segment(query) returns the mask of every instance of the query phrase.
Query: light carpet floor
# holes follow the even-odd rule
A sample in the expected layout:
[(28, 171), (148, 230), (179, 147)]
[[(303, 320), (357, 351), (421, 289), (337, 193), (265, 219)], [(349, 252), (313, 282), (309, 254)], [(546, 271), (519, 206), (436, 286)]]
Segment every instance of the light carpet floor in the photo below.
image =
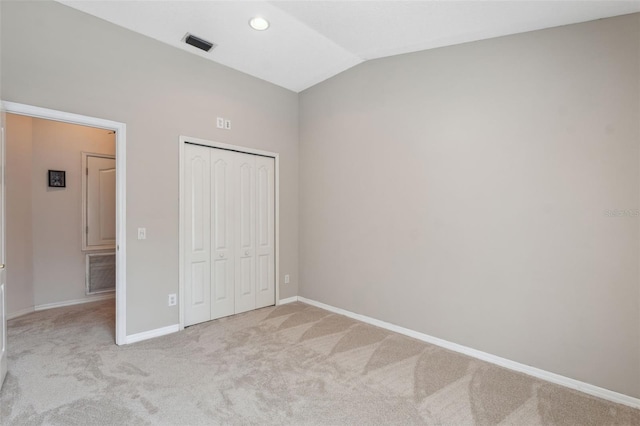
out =
[(640, 411), (573, 391), (301, 303), (272, 307), (194, 326), (175, 334), (121, 347), (114, 345), (114, 301), (106, 301), (33, 313), (9, 322), (8, 337), (10, 370), (0, 396), (1, 425), (148, 425), (254, 424), (401, 425), (640, 425)]

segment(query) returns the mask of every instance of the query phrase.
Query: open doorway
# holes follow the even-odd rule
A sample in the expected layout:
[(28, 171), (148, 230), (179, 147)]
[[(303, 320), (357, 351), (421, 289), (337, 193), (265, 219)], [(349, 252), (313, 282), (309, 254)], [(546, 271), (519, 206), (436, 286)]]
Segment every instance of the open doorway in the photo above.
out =
[[(8, 177), (6, 184), (8, 220), (7, 258), (15, 258), (13, 267), (8, 260), (7, 295), (7, 313), (11, 318), (33, 311), (111, 298), (116, 298), (115, 340), (117, 344), (126, 344), (125, 309), (125, 249), (124, 158), (125, 124), (23, 105), (4, 102), (3, 107), (7, 114), (6, 156)], [(19, 149), (15, 149), (16, 142), (24, 145)], [(18, 270), (27, 271), (23, 274), (17, 274)], [(12, 248), (17, 251), (12, 257)]]

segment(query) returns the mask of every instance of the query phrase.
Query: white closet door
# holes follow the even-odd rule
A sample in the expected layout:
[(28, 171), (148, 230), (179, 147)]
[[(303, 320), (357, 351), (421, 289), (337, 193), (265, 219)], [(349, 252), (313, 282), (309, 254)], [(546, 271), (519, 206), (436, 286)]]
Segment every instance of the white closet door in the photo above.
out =
[(275, 304), (275, 159), (189, 144), (185, 144), (184, 153), (184, 239), (184, 322), (186, 326)]
[(211, 316), (211, 222), (211, 149), (190, 144), (186, 144), (184, 152), (185, 156), (184, 178), (185, 224), (185, 230), (184, 257), (185, 261), (184, 298), (184, 321), (186, 326), (210, 320)]
[(211, 230), (212, 252), (212, 264), (211, 301), (212, 305), (211, 320), (234, 314), (235, 309), (234, 300), (234, 280), (235, 272), (234, 267), (236, 254), (234, 250), (234, 218), (235, 210), (234, 201), (235, 174), (237, 153), (218, 149), (209, 149), (211, 156), (212, 171), (211, 198), (212, 223)]
[(246, 154), (234, 153), (238, 160), (237, 164), (236, 203), (237, 208), (236, 217), (236, 269), (235, 292), (235, 314), (255, 309), (256, 305), (256, 265), (255, 234), (256, 230), (255, 213), (256, 202), (255, 191), (255, 174), (256, 156)]
[(275, 159), (266, 157), (256, 157), (256, 229), (257, 247), (256, 308), (273, 305), (275, 301), (275, 219)]

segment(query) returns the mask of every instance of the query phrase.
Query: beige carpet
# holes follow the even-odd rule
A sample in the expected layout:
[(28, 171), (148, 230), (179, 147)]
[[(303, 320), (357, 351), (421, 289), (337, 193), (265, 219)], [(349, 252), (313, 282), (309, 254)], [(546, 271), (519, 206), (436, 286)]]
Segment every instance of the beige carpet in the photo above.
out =
[(34, 313), (9, 322), (8, 338), (10, 371), (0, 396), (1, 425), (79, 425), (102, 424), (114, 425), (279, 424), (342, 424), (517, 425), (640, 425), (640, 411), (585, 395), (300, 303), (268, 308), (188, 328), (183, 332), (119, 348), (113, 343), (114, 327), (113, 300)]

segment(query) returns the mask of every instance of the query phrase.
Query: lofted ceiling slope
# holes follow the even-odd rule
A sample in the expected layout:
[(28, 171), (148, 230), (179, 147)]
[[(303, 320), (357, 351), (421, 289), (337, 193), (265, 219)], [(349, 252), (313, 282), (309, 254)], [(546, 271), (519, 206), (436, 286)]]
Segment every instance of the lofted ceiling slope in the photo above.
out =
[[(367, 60), (484, 39), (632, 13), (640, 11), (640, 0), (620, 1), (607, 0), (567, 1), (563, 0), (459, 1), (450, 0), (432, 1), (318, 1), (310, 0), (288, 1), (147, 1), (57, 0), (61, 3), (200, 56), (291, 90), (299, 92), (358, 64)], [(204, 52), (182, 42), (187, 32), (217, 44), (213, 50)], [(268, 30), (259, 32), (249, 28), (248, 20), (257, 15), (265, 17), (271, 24)]]

